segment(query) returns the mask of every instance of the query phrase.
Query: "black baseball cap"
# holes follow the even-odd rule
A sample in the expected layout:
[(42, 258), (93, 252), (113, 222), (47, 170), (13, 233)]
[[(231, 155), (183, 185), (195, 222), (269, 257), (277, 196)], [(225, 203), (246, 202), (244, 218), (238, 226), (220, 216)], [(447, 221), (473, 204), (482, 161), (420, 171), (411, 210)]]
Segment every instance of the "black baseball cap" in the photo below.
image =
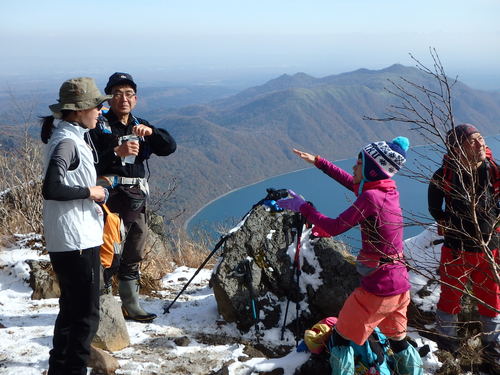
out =
[(117, 72), (115, 72), (110, 76), (107, 84), (104, 90), (106, 94), (111, 94), (111, 91), (114, 86), (126, 84), (131, 86), (134, 90), (136, 93), (137, 91), (137, 87), (131, 75), (127, 73)]

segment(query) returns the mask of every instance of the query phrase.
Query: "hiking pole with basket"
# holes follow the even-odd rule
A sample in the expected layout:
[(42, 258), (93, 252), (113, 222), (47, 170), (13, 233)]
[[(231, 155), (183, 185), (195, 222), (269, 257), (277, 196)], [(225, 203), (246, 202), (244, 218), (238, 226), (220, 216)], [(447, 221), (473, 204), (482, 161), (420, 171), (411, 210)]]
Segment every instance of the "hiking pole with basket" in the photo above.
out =
[[(283, 210), (276, 205), (276, 201), (287, 196), (289, 191), (286, 189), (277, 189), (268, 188), (266, 197), (260, 200), (260, 201), (253, 205), (251, 209), (243, 216), (242, 220), (244, 220), (254, 208), (260, 205), (264, 204), (270, 208), (271, 213), (282, 211)], [(170, 308), (177, 300), (180, 296), (187, 288), (193, 280), (208, 262), (210, 259), (232, 234), (231, 231), (220, 238), (214, 248), (198, 268), (194, 274), (184, 286), (174, 299), (168, 306), (164, 307), (164, 314), (169, 313)]]
[(225, 242), (228, 238), (230, 234), (225, 234), (227, 235), (222, 236), (211, 252), (202, 263), (195, 272), (194, 274), (184, 286), (171, 303), (166, 307), (164, 307), (164, 314), (169, 313), (169, 309), (186, 289), (190, 284), (192, 281), (204, 267), (208, 262), (210, 259), (216, 252)]
[(250, 303), (252, 314), (253, 321), (255, 325), (255, 335), (257, 339), (257, 343), (260, 343), (260, 339), (261, 335), (259, 327), (259, 311), (255, 299), (256, 294), (253, 286), (252, 267), (251, 260), (250, 258), (246, 258), (238, 264), (237, 268), (233, 271), (233, 275), (238, 278), (242, 279), (246, 285), (250, 296)]
[[(300, 268), (300, 253), (301, 239), (303, 227), (305, 223), (305, 217), (299, 213), (296, 213), (295, 219), (296, 223), (296, 249), (293, 263), (292, 267), (294, 271), (296, 291), (300, 290), (299, 280), (301, 271)], [(290, 298), (288, 298), (285, 311), (284, 319), (281, 331), (281, 340), (285, 339), (284, 338), (284, 331), (285, 331), (290, 301)], [(296, 331), (299, 332), (300, 301), (297, 299), (296, 306), (296, 321), (297, 327)], [(296, 336), (296, 342), (298, 345), (298, 340)]]

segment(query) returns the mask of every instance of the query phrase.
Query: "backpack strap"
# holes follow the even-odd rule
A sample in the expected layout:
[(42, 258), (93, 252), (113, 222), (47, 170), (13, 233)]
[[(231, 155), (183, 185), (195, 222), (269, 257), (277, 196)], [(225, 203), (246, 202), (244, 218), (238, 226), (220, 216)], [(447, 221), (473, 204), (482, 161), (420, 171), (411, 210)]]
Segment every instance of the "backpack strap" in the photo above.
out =
[(449, 193), (451, 192), (452, 188), (452, 181), (454, 176), (454, 172), (452, 168), (450, 167), (450, 163), (449, 159), (446, 154), (445, 157), (443, 161), (443, 174), (441, 183), (441, 187), (445, 195), (445, 199), (448, 199)]
[(494, 195), (499, 198), (500, 194), (500, 168), (494, 158), (492, 152), (490, 148), (486, 147), (486, 157), (489, 164), (489, 173), (491, 181), (494, 191)]
[(108, 207), (104, 202), (101, 206), (104, 210), (107, 216), (108, 215), (110, 214), (110, 211)]

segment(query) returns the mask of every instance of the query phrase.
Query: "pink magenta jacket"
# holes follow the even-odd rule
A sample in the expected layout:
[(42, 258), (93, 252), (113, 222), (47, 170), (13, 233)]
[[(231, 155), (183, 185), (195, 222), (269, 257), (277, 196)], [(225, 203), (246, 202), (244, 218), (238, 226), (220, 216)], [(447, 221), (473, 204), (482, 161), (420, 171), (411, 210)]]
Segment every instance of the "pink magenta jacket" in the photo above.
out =
[(315, 166), (344, 186), (358, 195), (353, 204), (336, 218), (330, 218), (320, 213), (310, 204), (301, 205), (300, 211), (310, 223), (318, 226), (332, 236), (338, 235), (359, 224), (361, 227), (362, 247), (357, 258), (358, 269), (363, 269), (361, 281), (361, 286), (368, 292), (381, 296), (390, 296), (404, 293), (410, 289), (408, 274), (403, 257), (403, 223), (397, 188), (394, 180), (388, 179), (372, 182), (365, 182), (362, 191), (358, 196), (359, 184), (354, 184), (352, 175), (325, 159), (318, 157), (315, 162)]

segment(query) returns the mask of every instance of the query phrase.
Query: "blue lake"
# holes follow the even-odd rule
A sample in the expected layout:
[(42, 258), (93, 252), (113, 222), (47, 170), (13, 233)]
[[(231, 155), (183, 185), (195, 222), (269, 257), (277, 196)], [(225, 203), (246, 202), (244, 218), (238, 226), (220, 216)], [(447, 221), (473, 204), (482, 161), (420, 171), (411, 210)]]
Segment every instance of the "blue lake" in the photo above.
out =
[[(216, 231), (222, 227), (228, 230), (238, 223), (254, 204), (266, 196), (266, 189), (271, 187), (277, 189), (285, 188), (291, 189), (300, 194), (313, 203), (320, 212), (331, 217), (336, 217), (352, 203), (355, 198), (354, 194), (346, 189), (317, 168), (313, 167), (278, 176), (244, 187), (227, 194), (208, 204), (189, 220), (187, 224), (187, 232), (194, 236), (198, 229), (202, 229), (217, 237)], [(427, 210), (427, 180), (441, 163), (442, 153), (437, 153), (429, 146), (417, 146), (409, 150), (405, 166), (395, 177), (400, 193), (400, 200), (406, 225), (404, 237), (409, 238), (421, 232), (424, 225), (432, 222)], [(354, 248), (358, 248), (360, 244), (360, 236), (358, 228), (353, 228), (337, 238), (347, 243)], [(487, 142), (497, 160), (500, 159), (500, 135), (487, 137)], [(351, 173), (355, 158), (334, 162), (340, 167)], [(419, 174), (426, 177), (419, 178)]]

